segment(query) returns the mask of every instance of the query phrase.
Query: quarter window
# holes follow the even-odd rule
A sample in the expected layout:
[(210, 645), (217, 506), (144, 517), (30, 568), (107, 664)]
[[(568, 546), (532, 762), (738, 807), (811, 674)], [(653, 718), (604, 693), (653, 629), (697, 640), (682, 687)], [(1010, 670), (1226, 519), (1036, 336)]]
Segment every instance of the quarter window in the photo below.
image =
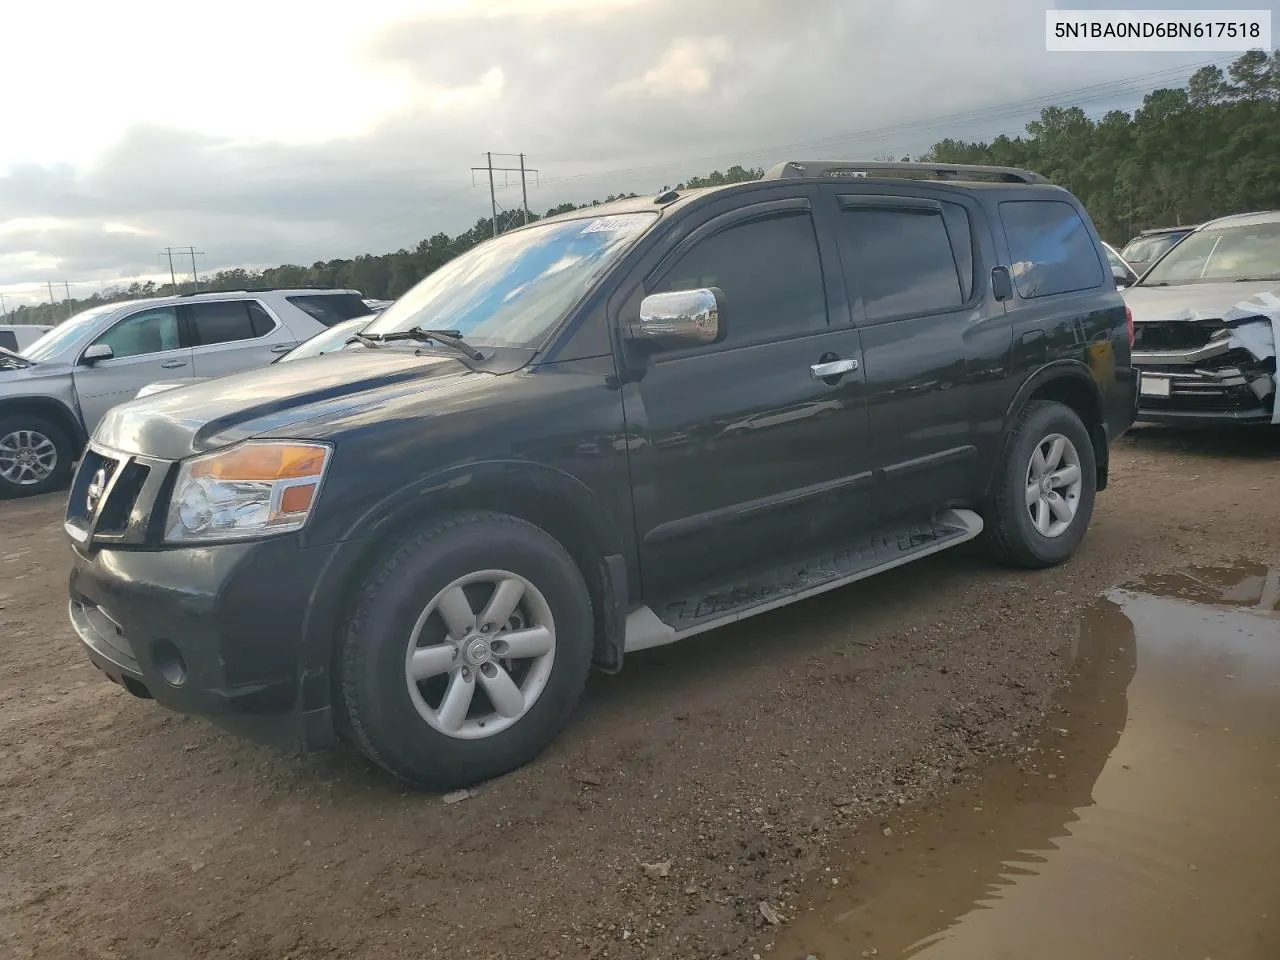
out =
[(1072, 205), (1061, 201), (1008, 201), (1000, 203), (1000, 213), (1010, 251), (1012, 275), (1020, 297), (1029, 299), (1095, 288), (1102, 285), (1104, 275), (1100, 258), (1086, 225)]

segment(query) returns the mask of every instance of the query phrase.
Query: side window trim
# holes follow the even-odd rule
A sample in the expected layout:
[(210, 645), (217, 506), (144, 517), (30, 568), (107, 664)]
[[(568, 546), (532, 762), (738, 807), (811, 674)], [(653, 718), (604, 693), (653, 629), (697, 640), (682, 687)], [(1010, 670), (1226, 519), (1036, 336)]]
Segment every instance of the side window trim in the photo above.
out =
[(151, 312), (167, 309), (173, 310), (179, 338), (178, 346), (154, 352), (135, 354), (125, 357), (112, 359), (133, 359), (137, 357), (144, 357), (191, 348), (191, 343), (188, 331), (184, 329), (182, 311), (182, 305), (176, 305), (144, 307), (132, 311), (112, 321), (91, 337), (86, 345), (80, 350), (76, 362), (78, 366), (82, 360), (84, 352), (114, 331), (117, 327), (135, 317)]
[(952, 221), (947, 212), (947, 206), (957, 206), (969, 222), (969, 241), (972, 274), (976, 272), (972, 265), (975, 245), (972, 233), (972, 216), (962, 205), (946, 203), (932, 198), (888, 195), (861, 194), (837, 194), (838, 213), (863, 210), (902, 211), (937, 216), (943, 227), (962, 298), (960, 303), (927, 313), (912, 311), (872, 318), (867, 316), (862, 290), (862, 284), (843, 237), (838, 237), (841, 254), (841, 265), (847, 284), (855, 294), (858, 303), (857, 326), (877, 326), (923, 316), (940, 316), (972, 310), (981, 300), (982, 290), (971, 275), (967, 282), (957, 254)]
[[(701, 224), (662, 257), (647, 274), (642, 285), (644, 292), (648, 293), (663, 280), (673, 265), (696, 244), (728, 229), (761, 219), (767, 219), (780, 214), (805, 212), (810, 213), (812, 222), (812, 205), (808, 197), (795, 197), (758, 202), (720, 214)], [(815, 222), (815, 241), (817, 235)]]
[(188, 345), (195, 349), (203, 347), (215, 347), (227, 344), (240, 344), (263, 340), (279, 330), (282, 324), (278, 316), (262, 301), (256, 298), (232, 299), (210, 301), (204, 301), (204, 303), (228, 303), (243, 304), (246, 317), (252, 331), (252, 319), (249, 309), (249, 304), (257, 304), (266, 314), (273, 324), (264, 334), (207, 344), (198, 342), (194, 311), (201, 303), (184, 304), (182, 308), (182, 318), (188, 327), (187, 339)]

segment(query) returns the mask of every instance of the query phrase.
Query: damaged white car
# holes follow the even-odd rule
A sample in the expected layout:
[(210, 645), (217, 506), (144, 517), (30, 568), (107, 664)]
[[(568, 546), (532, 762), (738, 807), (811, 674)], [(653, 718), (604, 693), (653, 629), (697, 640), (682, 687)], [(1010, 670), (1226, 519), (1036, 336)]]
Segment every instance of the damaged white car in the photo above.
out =
[(1139, 420), (1148, 422), (1205, 425), (1230, 423), (1280, 425), (1276, 347), (1280, 340), (1280, 211), (1230, 216), (1207, 222), (1159, 259), (1138, 282), (1122, 291), (1135, 323), (1134, 365), (1142, 371)]

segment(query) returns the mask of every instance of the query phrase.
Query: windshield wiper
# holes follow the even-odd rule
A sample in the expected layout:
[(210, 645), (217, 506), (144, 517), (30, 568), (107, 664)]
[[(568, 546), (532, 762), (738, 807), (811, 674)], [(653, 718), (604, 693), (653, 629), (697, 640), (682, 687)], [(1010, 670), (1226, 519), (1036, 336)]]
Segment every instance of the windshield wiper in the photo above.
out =
[(407, 331), (382, 334), (358, 333), (354, 338), (363, 344), (372, 347), (384, 343), (401, 341), (434, 342), (456, 350), (475, 362), (485, 360), (484, 353), (464, 341), (459, 330), (441, 330), (415, 327)]

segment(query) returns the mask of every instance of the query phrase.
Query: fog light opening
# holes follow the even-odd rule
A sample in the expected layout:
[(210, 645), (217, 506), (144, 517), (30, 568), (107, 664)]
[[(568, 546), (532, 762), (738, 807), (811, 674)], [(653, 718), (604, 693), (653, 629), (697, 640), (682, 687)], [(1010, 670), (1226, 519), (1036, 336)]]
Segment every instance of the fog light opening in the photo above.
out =
[(164, 639), (153, 641), (151, 648), (152, 662), (155, 669), (166, 683), (174, 687), (180, 687), (185, 683), (187, 676), (187, 669), (184, 659), (174, 644)]

